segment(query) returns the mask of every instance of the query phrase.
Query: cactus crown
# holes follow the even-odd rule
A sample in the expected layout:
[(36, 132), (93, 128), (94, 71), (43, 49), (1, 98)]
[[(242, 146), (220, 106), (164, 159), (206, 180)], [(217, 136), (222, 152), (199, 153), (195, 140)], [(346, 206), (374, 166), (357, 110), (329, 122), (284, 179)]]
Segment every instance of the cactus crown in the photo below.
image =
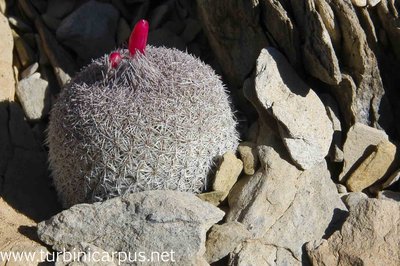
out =
[(225, 89), (220, 79), (211, 68), (196, 58), (175, 49), (147, 47), (145, 55), (139, 53), (132, 58), (128, 58), (128, 50), (119, 50), (124, 59), (113, 69), (107, 56), (98, 59), (85, 68), (64, 88), (51, 112), (48, 134), (49, 158), (55, 185), (64, 206), (70, 206), (76, 203), (98, 201), (131, 192), (160, 189), (200, 192), (207, 186), (207, 177), (216, 156), (222, 155), (225, 151), (236, 149), (238, 142), (236, 124)]

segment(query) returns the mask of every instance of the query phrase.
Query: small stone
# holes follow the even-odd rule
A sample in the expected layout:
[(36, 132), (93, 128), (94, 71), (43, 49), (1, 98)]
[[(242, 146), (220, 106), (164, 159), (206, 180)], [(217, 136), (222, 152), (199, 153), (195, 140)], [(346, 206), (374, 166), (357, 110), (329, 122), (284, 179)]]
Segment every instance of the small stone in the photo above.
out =
[(365, 193), (359, 192), (351, 192), (346, 195), (342, 197), (342, 199), (348, 209), (354, 208), (361, 200), (368, 199), (368, 197)]
[(32, 28), (27, 24), (19, 18), (18, 17), (10, 16), (8, 19), (9, 23), (17, 29), (22, 32), (32, 32)]
[(348, 192), (346, 186), (345, 186), (341, 184), (336, 184), (336, 187), (339, 194), (344, 194)]
[(345, 143), (343, 148), (344, 158), (344, 164), (342, 172), (339, 177), (340, 182), (344, 181), (347, 177), (348, 173), (353, 166), (357, 163), (364, 159), (369, 154), (364, 154), (367, 149), (371, 149), (379, 143), (384, 140), (388, 140), (388, 136), (384, 131), (373, 128), (360, 123), (357, 123), (349, 129)]
[(191, 18), (190, 18), (185, 21), (186, 26), (185, 29), (181, 35), (182, 39), (187, 43), (188, 43), (194, 40), (197, 35), (198, 34), (200, 33), (202, 29), (201, 25), (199, 21)]
[(21, 104), (25, 114), (28, 120), (38, 120), (46, 116), (49, 110), (49, 97), (48, 82), (34, 75), (27, 78), (23, 79), (19, 82), (17, 87), (16, 94)]
[(216, 207), (201, 200), (191, 193), (172, 191), (145, 191), (111, 199), (100, 203), (88, 204), (78, 204), (54, 216), (50, 219), (38, 224), (38, 236), (45, 243), (52, 246), (56, 251), (67, 250), (84, 242), (110, 252), (129, 252), (133, 254), (139, 250), (148, 254), (155, 251), (173, 251), (174, 265), (195, 265), (199, 261), (204, 261), (203, 256), (205, 249), (206, 233), (210, 227), (223, 218), (224, 213)]
[(384, 177), (395, 159), (397, 149), (395, 145), (388, 141), (383, 141), (378, 144), (374, 150), (350, 175), (348, 179), (346, 184), (349, 190), (356, 192), (361, 191), (366, 188), (370, 186)]
[(243, 169), (245, 174), (248, 175), (253, 175), (257, 169), (256, 170), (258, 163), (258, 155), (255, 144), (250, 142), (242, 142), (238, 147), (238, 151), (243, 162)]
[(214, 191), (222, 191), (225, 193), (221, 200), (224, 200), (233, 186), (236, 182), (243, 168), (243, 162), (239, 159), (236, 156), (233, 152), (227, 151), (223, 156), (219, 167), (216, 172), (214, 181), (212, 187)]
[(354, 4), (353, 5), (360, 7), (365, 7), (367, 4), (367, 0), (352, 0), (350, 1)]
[(400, 202), (400, 192), (398, 192), (387, 190), (383, 190), (385, 191), (380, 191), (377, 196), (378, 199), (385, 200), (392, 200), (398, 202)]
[(63, 18), (70, 13), (73, 9), (75, 5), (76, 0), (49, 0), (48, 3), (47, 7), (47, 11), (46, 13), (51, 17), (61, 19)]
[(251, 238), (250, 232), (246, 229), (244, 225), (238, 222), (230, 222), (220, 225), (214, 225), (210, 230), (207, 237), (205, 258), (210, 264), (219, 260), (233, 252), (236, 247), (241, 243), (246, 240)]
[(124, 18), (120, 18), (119, 23), (118, 21), (117, 38), (117, 45), (120, 45), (127, 41), (129, 39), (131, 32), (130, 26)]
[(61, 19), (56, 18), (46, 13), (41, 16), (43, 21), (49, 29), (51, 29), (55, 31), (57, 30), (61, 23)]
[(13, 52), (14, 44), (12, 32), (9, 26), (7, 18), (0, 12), (0, 36), (1, 40), (0, 45), (0, 102), (5, 101), (13, 101), (15, 92), (15, 83), (13, 67)]
[(204, 201), (209, 203), (215, 206), (219, 206), (219, 205), (222, 201), (225, 195), (225, 192), (221, 191), (212, 191), (210, 192), (202, 193), (197, 195), (198, 197)]
[(101, 56), (116, 47), (115, 38), (119, 16), (118, 10), (110, 4), (97, 2), (97, 1), (92, 0), (85, 3), (75, 10), (69, 15), (63, 19), (56, 33), (57, 38), (61, 43), (75, 51), (84, 61), (90, 61), (90, 60)]
[(21, 79), (27, 78), (34, 74), (38, 69), (39, 67), (39, 65), (36, 61), (35, 63), (31, 65), (21, 72)]

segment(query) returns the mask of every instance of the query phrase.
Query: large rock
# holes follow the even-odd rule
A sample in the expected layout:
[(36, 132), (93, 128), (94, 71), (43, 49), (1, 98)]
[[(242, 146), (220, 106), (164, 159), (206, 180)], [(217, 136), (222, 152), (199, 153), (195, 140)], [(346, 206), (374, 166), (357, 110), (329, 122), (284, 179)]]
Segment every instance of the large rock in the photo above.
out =
[(382, 141), (388, 140), (388, 136), (384, 131), (380, 130), (364, 125), (360, 123), (357, 123), (349, 129), (345, 143), (343, 148), (344, 158), (344, 164), (342, 172), (339, 177), (339, 181), (343, 181), (347, 178), (349, 173), (354, 165), (358, 163), (362, 160), (369, 155), (367, 150), (372, 148)]
[(232, 190), (229, 196), (230, 211), (227, 215), (227, 221), (238, 221), (245, 225), (255, 238), (262, 240), (263, 245), (267, 245), (274, 250), (278, 249), (282, 250), (282, 256), (277, 259), (302, 262), (302, 247), (305, 242), (322, 237), (326, 233), (332, 230), (330, 226), (340, 222), (341, 215), (346, 209), (339, 197), (335, 185), (332, 181), (325, 162), (320, 163), (306, 171), (300, 171), (293, 165), (287, 162), (284, 156), (271, 147), (259, 146), (259, 155), (262, 167), (254, 176), (241, 179)]
[(199, 14), (205, 32), (224, 73), (228, 77), (228, 82), (237, 87), (240, 87), (245, 79), (251, 72), (261, 49), (267, 45), (267, 41), (262, 28), (259, 24), (260, 18), (260, 9), (258, 5), (258, 1), (250, 1), (228, 0), (221, 1), (205, 0), (197, 0)]
[(255, 89), (258, 100), (266, 111), (276, 119), (281, 137), (294, 162), (303, 169), (308, 169), (322, 161), (329, 151), (333, 134), (332, 124), (327, 115), (323, 104), (314, 91), (306, 84), (301, 80), (282, 54), (274, 48), (268, 48), (262, 50), (257, 61), (255, 83)]
[[(0, 265), (2, 266), (6, 265), (19, 266), (34, 266), (45, 262), (46, 256), (49, 252), (46, 247), (40, 244), (35, 233), (34, 228), (37, 224), (29, 218), (15, 210), (0, 197), (0, 251), (4, 254), (7, 252), (12, 252), (16, 255), (20, 254), (22, 258), (21, 260), (15, 259), (12, 257), (6, 263), (0, 258)], [(24, 252), (27, 256), (29, 251), (34, 258), (30, 260), (23, 256)]]
[(399, 247), (400, 231), (400, 203), (394, 201), (371, 199), (362, 199), (354, 207), (350, 209), (350, 214), (340, 230), (335, 232), (328, 240), (323, 239), (311, 242), (306, 245), (307, 252), (313, 265), (391, 265), (395, 266), (400, 264), (400, 251)]
[(224, 213), (217, 208), (202, 201), (192, 194), (173, 191), (146, 191), (112, 199), (100, 203), (75, 205), (71, 208), (60, 213), (50, 219), (38, 225), (38, 234), (41, 240), (58, 251), (70, 249), (82, 242), (86, 242), (108, 252), (113, 252), (117, 251), (128, 252), (142, 251), (148, 254), (153, 251), (163, 252), (174, 250), (173, 255), (175, 262), (169, 261), (164, 265), (171, 265), (175, 263), (179, 265), (195, 265), (199, 261), (204, 261), (202, 257), (205, 251), (206, 231), (223, 217)]
[(347, 188), (351, 191), (361, 191), (387, 176), (388, 172), (390, 173), (390, 169), (395, 161), (397, 147), (389, 141), (383, 141), (378, 144), (370, 154), (357, 167), (349, 176), (347, 183)]
[(1, 40), (0, 45), (0, 102), (8, 100), (14, 100), (15, 88), (15, 84), (13, 68), (13, 49), (14, 43), (12, 34), (7, 18), (0, 12), (0, 36)]
[(18, 84), (16, 91), (17, 97), (21, 104), (26, 116), (30, 120), (38, 120), (46, 116), (49, 110), (50, 106), (50, 95), (48, 87), (48, 82), (42, 79), (35, 74), (27, 78), (21, 80)]
[(118, 10), (113, 7), (112, 5), (91, 0), (81, 6), (65, 18), (62, 22), (56, 33), (58, 39), (65, 45), (69, 47), (77, 53), (79, 57), (86, 61), (97, 58), (115, 48), (116, 44), (115, 39), (119, 15)]

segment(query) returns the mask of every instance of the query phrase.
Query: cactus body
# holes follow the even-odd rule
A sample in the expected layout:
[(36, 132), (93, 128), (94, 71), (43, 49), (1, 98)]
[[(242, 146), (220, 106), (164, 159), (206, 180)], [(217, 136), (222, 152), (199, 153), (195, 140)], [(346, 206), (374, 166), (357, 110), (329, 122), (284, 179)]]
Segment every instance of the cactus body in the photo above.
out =
[(119, 51), (124, 59), (113, 69), (107, 56), (98, 59), (85, 68), (63, 89), (51, 111), (48, 132), (49, 158), (54, 184), (64, 206), (68, 207), (77, 203), (98, 201), (137, 191), (164, 189), (187, 191), (198, 193), (205, 188), (209, 172), (216, 157), (221, 155), (228, 150), (235, 150), (238, 144), (238, 136), (235, 128), (236, 124), (224, 86), (213, 70), (198, 59), (178, 50), (147, 46), (146, 55), (137, 54), (130, 59), (128, 50)]

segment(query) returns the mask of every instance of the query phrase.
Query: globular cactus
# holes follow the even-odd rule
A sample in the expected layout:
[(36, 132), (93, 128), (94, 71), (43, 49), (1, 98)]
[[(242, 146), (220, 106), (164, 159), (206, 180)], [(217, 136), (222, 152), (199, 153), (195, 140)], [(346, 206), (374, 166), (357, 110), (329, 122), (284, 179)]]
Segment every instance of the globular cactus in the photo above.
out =
[(108, 56), (97, 59), (79, 73), (62, 91), (51, 112), (48, 133), (49, 157), (54, 183), (62, 204), (66, 207), (83, 202), (99, 201), (128, 193), (147, 190), (169, 189), (198, 193), (204, 189), (215, 159), (228, 150), (235, 150), (238, 144), (236, 124), (227, 93), (220, 79), (210, 67), (191, 55), (174, 49), (147, 46), (145, 54), (139, 53), (131, 56), (128, 50), (118, 50), (122, 59), (116, 63), (110, 61)]

